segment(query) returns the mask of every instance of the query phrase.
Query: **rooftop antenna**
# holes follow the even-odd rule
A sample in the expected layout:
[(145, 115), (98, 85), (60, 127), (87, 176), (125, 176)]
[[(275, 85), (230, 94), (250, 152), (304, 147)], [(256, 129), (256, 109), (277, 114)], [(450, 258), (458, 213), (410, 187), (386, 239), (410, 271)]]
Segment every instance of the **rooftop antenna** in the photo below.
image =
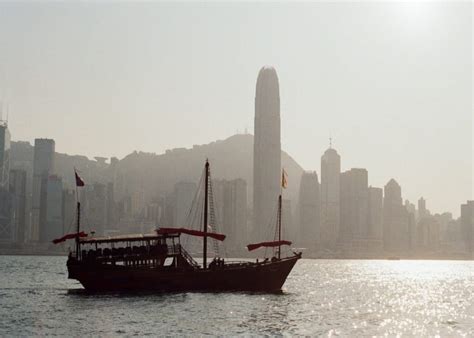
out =
[(329, 148), (332, 148), (332, 137), (330, 134), (329, 141)]

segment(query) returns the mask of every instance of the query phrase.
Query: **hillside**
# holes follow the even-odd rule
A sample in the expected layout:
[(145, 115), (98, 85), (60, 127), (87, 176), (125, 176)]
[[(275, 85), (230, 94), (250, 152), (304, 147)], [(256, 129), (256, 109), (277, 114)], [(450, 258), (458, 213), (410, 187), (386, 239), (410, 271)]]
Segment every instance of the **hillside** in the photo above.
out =
[[(247, 134), (241, 134), (203, 145), (196, 145), (189, 149), (181, 148), (166, 151), (164, 154), (155, 154), (140, 152), (133, 152), (113, 165), (89, 159), (85, 156), (61, 154), (56, 153), (56, 173), (64, 178), (71, 188), (73, 184), (73, 167), (79, 168), (87, 183), (101, 182), (105, 183), (115, 181), (117, 198), (124, 194), (139, 190), (144, 191), (147, 200), (160, 196), (172, 191), (175, 183), (182, 180), (199, 181), (205, 159), (210, 159), (212, 178), (227, 179), (242, 178), (247, 181), (249, 188), (249, 198), (251, 193), (253, 170), (253, 135)], [(286, 196), (296, 202), (298, 194), (299, 184), (303, 169), (286, 153), (282, 151), (282, 164), (288, 174), (289, 180), (289, 185)], [(12, 142), (12, 163), (29, 169), (30, 176), (32, 169), (33, 147), (27, 142)]]
[[(169, 150), (164, 154), (158, 155), (146, 153), (132, 153), (118, 163), (118, 172), (123, 173), (126, 184), (128, 190), (142, 189), (148, 197), (157, 193), (165, 193), (171, 191), (175, 183), (181, 180), (198, 181), (202, 172), (205, 159), (208, 158), (211, 164), (212, 178), (229, 179), (242, 178), (246, 180), (249, 187), (252, 187), (253, 165), (253, 135), (247, 134), (240, 134), (204, 145), (195, 146), (189, 149), (182, 148)], [(299, 183), (303, 169), (286, 153), (282, 151), (282, 164), (289, 176), (288, 197), (295, 201), (298, 195)]]

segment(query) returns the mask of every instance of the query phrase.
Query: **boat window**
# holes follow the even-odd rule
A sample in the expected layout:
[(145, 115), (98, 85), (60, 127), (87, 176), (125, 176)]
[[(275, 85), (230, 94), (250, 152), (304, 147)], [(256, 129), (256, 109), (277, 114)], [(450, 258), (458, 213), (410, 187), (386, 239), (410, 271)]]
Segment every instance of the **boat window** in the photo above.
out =
[(164, 262), (163, 265), (164, 266), (171, 266), (173, 263), (173, 257), (167, 257)]

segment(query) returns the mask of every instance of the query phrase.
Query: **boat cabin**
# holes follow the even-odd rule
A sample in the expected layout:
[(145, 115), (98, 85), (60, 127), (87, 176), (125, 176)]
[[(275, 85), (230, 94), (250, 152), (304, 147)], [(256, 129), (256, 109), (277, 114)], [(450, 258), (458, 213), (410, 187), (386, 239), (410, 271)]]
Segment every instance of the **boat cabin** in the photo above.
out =
[(100, 264), (110, 265), (137, 266), (163, 268), (167, 267), (180, 268), (199, 268), (199, 264), (185, 251), (180, 242), (180, 233), (175, 234), (160, 234), (130, 235), (110, 237), (82, 238), (79, 241), (79, 250), (76, 259), (81, 262), (95, 265)]

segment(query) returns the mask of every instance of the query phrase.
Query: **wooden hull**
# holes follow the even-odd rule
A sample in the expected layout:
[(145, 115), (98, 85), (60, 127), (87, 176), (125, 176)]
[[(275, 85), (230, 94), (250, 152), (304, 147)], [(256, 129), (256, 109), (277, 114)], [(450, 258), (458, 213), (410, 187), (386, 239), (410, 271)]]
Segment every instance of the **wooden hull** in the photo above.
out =
[(302, 255), (297, 255), (272, 262), (250, 263), (237, 265), (231, 264), (211, 269), (159, 269), (148, 267), (135, 267), (104, 265), (94, 265), (72, 261), (68, 262), (69, 278), (78, 280), (87, 291), (126, 291), (130, 292), (139, 291), (173, 292), (188, 291), (206, 291), (210, 292), (233, 291), (279, 292), (295, 264)]

